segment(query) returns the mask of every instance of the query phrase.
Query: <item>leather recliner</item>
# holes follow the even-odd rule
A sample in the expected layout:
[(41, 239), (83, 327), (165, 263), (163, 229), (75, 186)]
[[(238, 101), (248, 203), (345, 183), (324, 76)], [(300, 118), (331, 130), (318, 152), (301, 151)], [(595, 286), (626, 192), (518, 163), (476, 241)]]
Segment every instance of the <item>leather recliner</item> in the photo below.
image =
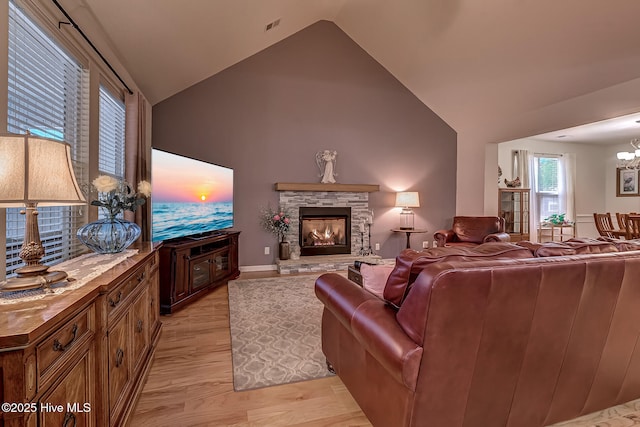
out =
[(435, 232), (434, 235), (438, 247), (452, 246), (456, 245), (465, 246), (474, 246), (482, 243), (491, 242), (509, 242), (510, 238), (509, 234), (505, 232), (505, 221), (503, 217), (485, 216), (480, 217), (466, 216), (454, 216), (452, 228), (448, 230), (443, 229)]

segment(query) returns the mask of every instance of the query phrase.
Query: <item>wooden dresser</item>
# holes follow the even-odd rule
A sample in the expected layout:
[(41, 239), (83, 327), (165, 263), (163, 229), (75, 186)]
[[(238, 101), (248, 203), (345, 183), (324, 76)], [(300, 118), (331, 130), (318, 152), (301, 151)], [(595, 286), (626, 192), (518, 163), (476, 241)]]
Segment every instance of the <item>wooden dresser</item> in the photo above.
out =
[(159, 318), (158, 254), (150, 244), (139, 244), (139, 252), (77, 289), (35, 300), (0, 306), (0, 394), (3, 405), (0, 415), (0, 426), (64, 426), (124, 426), (136, 403), (152, 359), (161, 329)]

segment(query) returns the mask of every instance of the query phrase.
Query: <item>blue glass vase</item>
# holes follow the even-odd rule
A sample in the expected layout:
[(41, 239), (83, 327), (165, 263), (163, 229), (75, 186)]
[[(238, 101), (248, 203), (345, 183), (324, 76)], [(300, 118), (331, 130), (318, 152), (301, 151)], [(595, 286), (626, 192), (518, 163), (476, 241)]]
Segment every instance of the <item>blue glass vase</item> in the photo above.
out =
[(135, 223), (121, 219), (110, 217), (84, 225), (77, 230), (77, 236), (80, 241), (95, 252), (102, 254), (110, 254), (122, 252), (136, 240), (141, 235), (141, 228)]

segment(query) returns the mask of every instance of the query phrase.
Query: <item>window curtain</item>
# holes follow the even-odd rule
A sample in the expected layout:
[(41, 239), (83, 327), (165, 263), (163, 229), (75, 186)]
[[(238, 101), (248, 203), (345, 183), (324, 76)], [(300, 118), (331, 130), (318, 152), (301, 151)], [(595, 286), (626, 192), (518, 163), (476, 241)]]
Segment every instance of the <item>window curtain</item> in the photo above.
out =
[(560, 211), (561, 213), (565, 213), (565, 220), (576, 222), (575, 207), (575, 183), (576, 157), (575, 153), (563, 153), (559, 163), (559, 178), (558, 187)]
[(527, 178), (528, 182), (526, 188), (530, 188), (529, 213), (529, 219), (530, 241), (534, 242), (538, 242), (538, 224), (540, 223), (539, 212), (539, 208), (535, 192), (538, 187), (537, 182), (537, 177), (535, 163), (535, 154), (527, 151), (527, 158), (526, 163), (528, 166)]
[[(146, 116), (151, 110), (151, 106), (141, 93), (135, 92), (134, 94), (125, 94), (126, 116), (125, 139), (126, 150), (125, 164), (125, 175), (128, 182), (135, 186), (142, 180), (150, 181), (150, 158), (151, 136), (148, 128), (151, 119)], [(141, 241), (151, 241), (151, 200), (147, 199), (146, 203), (138, 208), (135, 213), (125, 211), (125, 219), (135, 221), (141, 228)]]
[(521, 182), (521, 188), (531, 188), (530, 186), (531, 180), (529, 171), (531, 170), (530, 163), (530, 158), (529, 151), (520, 149), (521, 150), (514, 150), (514, 157), (513, 180), (515, 177), (519, 177)]
[(534, 241), (537, 233), (532, 231), (537, 229), (534, 226), (533, 218), (534, 206), (532, 205), (533, 201), (532, 188), (533, 178), (531, 172), (534, 168), (534, 155), (527, 150), (519, 149), (513, 151), (513, 159), (514, 165), (513, 172), (514, 178), (519, 177), (521, 184), (521, 188), (526, 189), (530, 189), (528, 226), (525, 230), (529, 232), (530, 236), (529, 240)]

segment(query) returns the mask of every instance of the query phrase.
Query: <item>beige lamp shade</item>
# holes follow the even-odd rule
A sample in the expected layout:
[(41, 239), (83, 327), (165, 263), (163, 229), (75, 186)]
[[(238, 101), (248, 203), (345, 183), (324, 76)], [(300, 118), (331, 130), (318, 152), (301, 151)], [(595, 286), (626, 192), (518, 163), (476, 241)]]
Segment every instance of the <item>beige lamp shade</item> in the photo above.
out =
[(410, 208), (415, 207), (420, 207), (419, 198), (419, 192), (397, 192), (396, 195), (396, 202), (395, 206), (398, 207)]
[(28, 134), (26, 135), (0, 135), (0, 207), (21, 207), (28, 203), (36, 203), (40, 206), (80, 205), (85, 203), (85, 199), (76, 181), (72, 166), (70, 146), (65, 143)]

